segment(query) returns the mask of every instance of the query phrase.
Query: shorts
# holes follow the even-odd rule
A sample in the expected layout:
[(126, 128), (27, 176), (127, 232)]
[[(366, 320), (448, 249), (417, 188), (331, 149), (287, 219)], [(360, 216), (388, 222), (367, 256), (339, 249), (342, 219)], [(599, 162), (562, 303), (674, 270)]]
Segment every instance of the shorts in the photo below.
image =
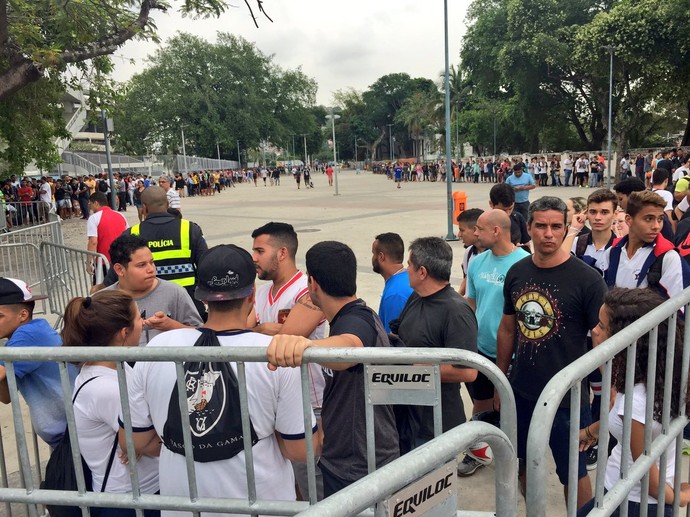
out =
[[(467, 389), (473, 401), (478, 400), (486, 400), (493, 399), (494, 395), (494, 384), (479, 370), (475, 381), (470, 383), (466, 383)], [(489, 360), (494, 364), (496, 364), (496, 359), (488, 356), (479, 351), (479, 355)]]
[(72, 208), (72, 205), (71, 200), (67, 199), (63, 199), (56, 202), (59, 208)]
[[(565, 486), (568, 482), (570, 412), (570, 408), (559, 408), (556, 412), (550, 437), (549, 443), (556, 466), (556, 472), (561, 483)], [(517, 415), (517, 459), (526, 460), (527, 436), (532, 416), (536, 407), (536, 401), (530, 401), (515, 392), (515, 396)], [(591, 424), (591, 413), (588, 403), (581, 405), (580, 413), (580, 427), (583, 428)], [(578, 452), (578, 480), (587, 475), (586, 462), (586, 452)]]

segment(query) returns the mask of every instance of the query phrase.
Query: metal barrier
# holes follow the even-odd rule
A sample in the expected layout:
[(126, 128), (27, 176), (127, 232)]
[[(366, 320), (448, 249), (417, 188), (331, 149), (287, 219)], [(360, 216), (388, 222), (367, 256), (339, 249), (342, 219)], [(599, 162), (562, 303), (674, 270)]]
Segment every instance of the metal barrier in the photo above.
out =
[[(660, 457), (660, 478), (665, 480), (666, 450), (675, 439), (676, 445), (676, 464), (674, 493), (678, 494), (681, 480), (681, 457), (683, 430), (688, 421), (684, 404), (680, 403), (680, 416), (670, 420), (671, 389), (680, 389), (680, 400), (685, 401), (690, 361), (690, 325), (685, 326), (680, 387), (671, 387), (673, 368), (667, 368), (663, 386), (655, 386), (657, 327), (664, 319), (669, 321), (669, 342), (674, 339), (678, 311), (684, 308), (687, 315), (690, 307), (690, 287), (678, 296), (667, 301), (562, 370), (548, 383), (537, 402), (528, 433), (526, 466), (527, 484), (526, 500), (528, 517), (546, 517), (546, 505), (547, 467), (545, 458), (555, 414), (566, 394), (570, 390), (570, 463), (568, 489), (568, 516), (575, 516), (577, 512), (577, 459), (579, 440), (581, 383), (592, 371), (603, 366), (599, 443), (595, 496), (595, 507), (588, 516), (608, 516), (625, 501), (631, 488), (642, 479), (642, 504), (646, 511), (648, 497), (649, 469)], [(608, 444), (608, 416), (610, 404), (612, 373), (612, 358), (628, 348), (625, 380), (626, 393), (632, 393), (637, 340), (646, 334), (650, 337), (647, 378), (648, 393), (646, 409), (646, 416), (644, 452), (628, 470), (627, 462), (623, 459), (621, 479), (604, 495), (604, 477)], [(665, 398), (662, 416), (662, 434), (652, 441), (650, 432), (655, 388), (664, 390)], [(632, 402), (632, 397), (626, 397), (624, 413), (623, 458), (629, 457)], [(666, 365), (674, 364), (674, 347), (667, 347)], [(621, 516), (627, 516), (627, 503), (621, 507)], [(678, 516), (678, 497), (672, 510)], [(659, 511), (663, 511), (663, 505), (659, 505)]]
[(57, 244), (64, 244), (61, 222), (60, 218), (53, 212), (48, 212), (48, 223), (14, 229), (6, 233), (0, 233), (0, 245), (15, 243), (29, 243), (38, 246), (43, 242), (49, 242)]
[[(48, 294), (41, 265), (41, 260), (38, 245), (31, 243), (20, 243), (0, 244), (0, 276), (20, 279), (27, 283), (27, 284), (32, 291), (43, 294)], [(41, 300), (37, 305), (35, 311), (36, 314), (46, 314), (46, 309), (45, 300)]]
[[(17, 386), (13, 363), (17, 361), (58, 361), (68, 425), (75, 460), (79, 459), (78, 435), (71, 403), (72, 396), (66, 362), (116, 361), (127, 447), (134, 450), (127, 388), (123, 361), (175, 361), (181, 414), (188, 414), (183, 363), (187, 361), (236, 361), (241, 407), (247, 408), (245, 362), (266, 362), (265, 349), (250, 347), (81, 347), (61, 348), (29, 347), (25, 348), (0, 348), (0, 357), (6, 364), (19, 457), (25, 488), (0, 488), (0, 500), (28, 504), (30, 517), (38, 517), (37, 504), (65, 504), (83, 507), (83, 516), (88, 517), (86, 506), (134, 508), (141, 517), (141, 510), (151, 508), (195, 512), (221, 512), (274, 515), (293, 515), (308, 508), (307, 502), (260, 500), (256, 499), (251, 443), (244, 441), (244, 450), (248, 465), (247, 472), (248, 499), (199, 498), (196, 484), (195, 463), (191, 454), (185, 455), (190, 497), (146, 494), (140, 494), (134, 454), (129, 457), (132, 493), (124, 494), (85, 492), (80, 461), (74, 461), (80, 489), (77, 493), (38, 489), (30, 474), (31, 468), (20, 410)], [(312, 441), (308, 362), (332, 363), (397, 364), (458, 364), (478, 369), (493, 382), (502, 400), (501, 425), (505, 433), (481, 423), (471, 422), (436, 438), (419, 450), (388, 465), (387, 469), (352, 486), (352, 504), (364, 509), (375, 501), (385, 501), (397, 487), (425, 475), (435, 466), (454, 457), (466, 446), (481, 438), (494, 446), (498, 464), (496, 497), (499, 516), (515, 516), (517, 506), (515, 444), (516, 420), (514, 398), (507, 380), (494, 364), (478, 355), (464, 350), (434, 349), (310, 349), (304, 355), (305, 364), (301, 368), (302, 394), (307, 450), (311, 450)], [(307, 453), (310, 493), (314, 494), (314, 457)], [(192, 450), (189, 426), (183, 427), (185, 451)], [(249, 437), (249, 415), (245, 409), (242, 413), (243, 434)], [(404, 467), (404, 472), (385, 481), (394, 471), (402, 471)]]
[(34, 200), (32, 201), (4, 201), (3, 220), (0, 224), (0, 229), (9, 231), (16, 228), (22, 228), (50, 222), (50, 214), (55, 214), (56, 208), (53, 204), (49, 204), (43, 201)]
[[(405, 490), (402, 495), (394, 495), (376, 508), (376, 515), (386, 515), (402, 517), (426, 510), (424, 503), (428, 503), (432, 497), (443, 496), (444, 513), (434, 513), (434, 515), (457, 515), (457, 489), (455, 475), (457, 465), (454, 461), (459, 451), (464, 450), (478, 440), (486, 441), (493, 448), (496, 465), (496, 495), (496, 511), (488, 514), (499, 516), (517, 516), (517, 464), (515, 450), (505, 434), (499, 429), (485, 422), (468, 422), (449, 431), (324, 500), (299, 513), (299, 517), (345, 517), (358, 514), (370, 506), (380, 502), (380, 494), (391, 494), (409, 485), (418, 477), (419, 472), (430, 471), (441, 465), (438, 478), (427, 476)], [(450, 467), (443, 464), (450, 461)]]
[(103, 254), (69, 247), (59, 244), (47, 242), (42, 242), (39, 247), (39, 255), (51, 313), (59, 316), (55, 324), (55, 329), (59, 326), (64, 315), (64, 310), (71, 299), (77, 296), (88, 296), (93, 283), (95, 273), (95, 284), (103, 283), (104, 273), (110, 266), (108, 259)]

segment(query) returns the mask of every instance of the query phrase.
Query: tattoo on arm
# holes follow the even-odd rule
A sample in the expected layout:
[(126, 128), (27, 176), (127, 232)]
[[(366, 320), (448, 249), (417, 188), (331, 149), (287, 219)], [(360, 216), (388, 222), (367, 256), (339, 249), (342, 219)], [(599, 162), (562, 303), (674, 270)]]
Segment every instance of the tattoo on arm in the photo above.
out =
[(296, 302), (303, 306), (311, 310), (320, 312), (322, 310), (313, 304), (309, 295), (305, 295)]

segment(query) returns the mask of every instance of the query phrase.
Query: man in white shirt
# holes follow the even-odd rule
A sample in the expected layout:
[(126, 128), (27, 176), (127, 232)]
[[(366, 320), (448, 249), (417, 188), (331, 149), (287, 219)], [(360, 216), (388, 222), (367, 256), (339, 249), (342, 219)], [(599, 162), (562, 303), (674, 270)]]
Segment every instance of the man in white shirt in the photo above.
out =
[(589, 166), (589, 161), (584, 153), (582, 154), (575, 164), (576, 180), (577, 183), (580, 188), (583, 188), (585, 184), (585, 176)]
[(48, 214), (52, 206), (52, 191), (50, 183), (48, 181), (47, 177), (42, 177), (39, 192), (39, 199), (41, 202), (39, 205), (39, 218), (44, 222), (48, 222), (47, 220)]
[(168, 204), (169, 208), (177, 211), (177, 213), (182, 213), (180, 212), (181, 206), (181, 202), (180, 197), (176, 190), (172, 187), (174, 187), (172, 180), (169, 176), (164, 175), (159, 178), (159, 186), (166, 190), (166, 196), (168, 200)]

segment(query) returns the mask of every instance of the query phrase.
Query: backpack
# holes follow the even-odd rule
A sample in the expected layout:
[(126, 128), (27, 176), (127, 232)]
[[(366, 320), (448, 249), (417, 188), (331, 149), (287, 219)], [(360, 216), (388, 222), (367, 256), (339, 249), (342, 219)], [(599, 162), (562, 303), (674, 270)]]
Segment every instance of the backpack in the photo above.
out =
[(586, 233), (578, 236), (576, 240), (576, 246), (575, 257), (582, 259), (586, 251), (588, 244), (588, 240), (590, 234)]
[(100, 180), (98, 184), (98, 191), (100, 192), (107, 193), (108, 189), (108, 185), (107, 181), (103, 180)]
[[(77, 478), (73, 462), (72, 450), (69, 433), (67, 429), (60, 442), (52, 452), (46, 466), (45, 478), (41, 485), (41, 489), (67, 491), (78, 491)], [(51, 517), (81, 517), (83, 511), (77, 506), (63, 506), (47, 505), (46, 507)], [(118, 433), (115, 433), (114, 442), (110, 452), (101, 491), (104, 492), (111, 469), (118, 443)], [(92, 474), (83, 457), (81, 459), (86, 491), (92, 491)], [(76, 392), (72, 400), (73, 405), (82, 387), (99, 377), (94, 377), (84, 382)]]
[[(194, 461), (202, 463), (211, 462), (232, 458), (245, 449), (244, 445), (238, 382), (229, 362), (205, 362), (191, 361), (183, 364), (185, 379), (187, 406), (187, 418), (184, 424), (180, 412), (178, 384), (174, 386), (169, 401), (167, 418), (163, 431), (163, 443), (172, 453), (185, 455), (182, 425), (190, 425)], [(198, 327), (201, 335), (193, 345), (197, 347), (221, 346), (215, 331), (205, 327)], [(250, 438), (252, 446), (259, 441), (250, 419)]]

